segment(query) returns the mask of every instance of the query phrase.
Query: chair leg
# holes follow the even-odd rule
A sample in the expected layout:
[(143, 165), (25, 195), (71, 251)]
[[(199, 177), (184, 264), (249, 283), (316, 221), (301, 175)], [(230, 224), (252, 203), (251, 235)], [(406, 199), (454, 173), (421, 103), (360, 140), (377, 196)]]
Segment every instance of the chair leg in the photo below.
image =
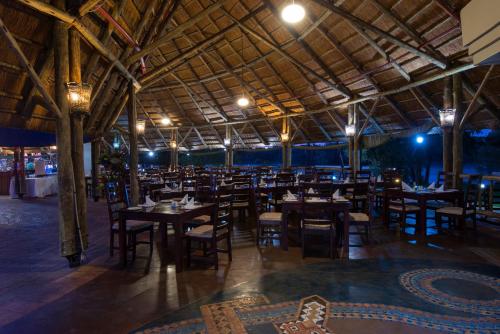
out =
[(227, 246), (228, 256), (230, 263), (232, 260), (232, 247), (231, 240), (231, 236), (228, 232), (227, 239)]
[(110, 246), (109, 253), (110, 251), (110, 256), (113, 257), (114, 253), (114, 236), (115, 232), (113, 231), (111, 231), (110, 236)]
[(135, 261), (136, 257), (136, 252), (137, 244), (136, 239), (137, 235), (134, 233), (131, 234), (132, 244), (132, 261)]
[(261, 230), (260, 232), (261, 227), (260, 222), (261, 221), (257, 220), (256, 233), (256, 245), (259, 246), (260, 244), (260, 238)]
[(215, 265), (215, 270), (218, 270), (219, 268), (218, 254), (217, 249), (217, 242), (216, 240), (212, 240), (212, 246), (211, 244), (213, 255), (214, 253), (215, 259), (214, 258)]
[(304, 260), (305, 256), (305, 235), (304, 231), (302, 231), (301, 238), (301, 245), (302, 257)]
[(154, 240), (154, 230), (153, 226), (150, 230), (150, 243), (149, 256), (151, 257), (153, 252)]
[(186, 251), (187, 255), (186, 264), (189, 269), (191, 262), (191, 239), (189, 238), (187, 238), (186, 243)]

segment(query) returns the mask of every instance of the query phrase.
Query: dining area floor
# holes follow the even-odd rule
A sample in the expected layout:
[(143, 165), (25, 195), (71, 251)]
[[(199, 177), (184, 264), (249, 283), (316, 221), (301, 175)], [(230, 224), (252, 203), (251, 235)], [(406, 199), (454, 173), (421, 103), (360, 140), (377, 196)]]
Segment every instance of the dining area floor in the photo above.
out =
[[(313, 249), (308, 257), (302, 258), (300, 248), (291, 240), (288, 251), (283, 251), (278, 245), (266, 244), (256, 246), (254, 224), (249, 221), (235, 224), (233, 232), (233, 260), (228, 263), (226, 255), (220, 255), (220, 265), (216, 272), (210, 264), (193, 260), (190, 268), (177, 274), (170, 249), (161, 257), (158, 239), (151, 258), (147, 247), (139, 247), (137, 258), (124, 269), (118, 262), (118, 256), (110, 257), (108, 248), (109, 226), (105, 202), (88, 202), (90, 246), (83, 265), (75, 269), (68, 268), (65, 259), (58, 255), (57, 199), (15, 200), (0, 196), (0, 333), (130, 333), (383, 333), (436, 333), (445, 332), (466, 333), (500, 333), (500, 248), (498, 228), (491, 225), (479, 225), (477, 232), (437, 235), (431, 232), (426, 239), (400, 233), (379, 223), (374, 225), (371, 243), (352, 235), (349, 259), (331, 259)], [(434, 223), (430, 219), (427, 225), (430, 230)]]

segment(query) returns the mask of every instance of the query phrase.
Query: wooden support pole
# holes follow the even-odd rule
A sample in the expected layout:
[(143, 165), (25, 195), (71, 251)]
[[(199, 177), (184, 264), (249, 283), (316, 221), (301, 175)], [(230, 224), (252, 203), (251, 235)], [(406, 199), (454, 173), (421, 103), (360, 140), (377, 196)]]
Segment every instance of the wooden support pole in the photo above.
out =
[(460, 175), (462, 174), (463, 164), (463, 129), (461, 129), (460, 124), (464, 114), (463, 106), (463, 102), (462, 79), (460, 74), (454, 74), (453, 77), (453, 103), (456, 110), (453, 131), (453, 188), (457, 189), (461, 187), (461, 180)]
[[(180, 144), (178, 141), (178, 130), (176, 129), (172, 129), (170, 147), (170, 151), (171, 157), (170, 166), (172, 170), (177, 170), (179, 165), (178, 160), (178, 151)], [(173, 142), (174, 143), (176, 144), (174, 146)]]
[(229, 169), (233, 167), (233, 161), (234, 163), (233, 156), (233, 147), (232, 130), (232, 126), (230, 125), (226, 127), (226, 131), (225, 138), (227, 140), (229, 140), (229, 142), (225, 147), (225, 167)]
[(135, 88), (133, 82), (129, 82), (128, 115), (129, 140), (130, 150), (129, 168), (130, 178), (130, 204), (134, 206), (139, 203), (139, 191), (138, 168), (138, 144), (137, 127), (136, 129), (137, 121), (136, 98)]
[[(74, 181), (73, 164), (71, 150), (71, 136), (70, 117), (66, 92), (65, 85), (69, 80), (69, 70), (68, 29), (67, 25), (57, 20), (54, 25), (54, 42), (55, 94), (56, 102), (61, 112), (61, 117), (56, 120), (56, 142), (58, 150), (58, 171), (57, 175), (58, 179), (59, 221), (60, 247), (61, 255), (67, 257), (71, 267), (79, 264), (79, 246), (77, 240), (77, 231), (74, 219), (75, 213), (74, 190)], [(64, 10), (65, 0), (57, 0), (55, 5), (61, 10)]]
[(91, 166), (92, 182), (92, 195), (95, 203), (99, 200), (98, 188), (99, 180), (99, 170), (100, 148), (100, 138), (98, 139), (94, 139), (91, 143), (91, 162), (92, 168)]
[(356, 134), (358, 133), (358, 125), (359, 111), (359, 107), (357, 104), (353, 106), (353, 117), (350, 124), (354, 124), (355, 128), (355, 135), (352, 137), (353, 145), (352, 159), (353, 165), (352, 165), (354, 173), (360, 169), (360, 155), (359, 142), (359, 138)]
[[(348, 138), (348, 160), (349, 166), (354, 172), (354, 156), (353, 152), (354, 148), (354, 139), (351, 135)], [(353, 124), (354, 116), (354, 105), (349, 105), (348, 108), (348, 125), (352, 125)]]
[[(443, 172), (452, 172), (453, 168), (452, 151), (452, 130), (449, 128), (443, 128)], [(443, 105), (443, 109), (449, 109), (453, 108), (452, 79), (451, 77), (446, 77), (444, 80)], [(445, 187), (451, 187), (449, 180), (445, 177)]]
[[(77, 223), (80, 232), (76, 237), (81, 238), (81, 244), (85, 250), (88, 248), (87, 206), (86, 188), (83, 151), (83, 115), (76, 113), (71, 113), (72, 149), (73, 169), (75, 182), (76, 200), (78, 219)], [(74, 29), (70, 29), (69, 34), (70, 74), (70, 81), (80, 83), (82, 82), (81, 71), (80, 37), (78, 32)]]
[[(286, 169), (290, 168), (292, 160), (292, 149), (291, 151), (292, 145), (291, 143), (292, 139), (291, 133), (290, 121), (289, 117), (286, 117), (282, 119), (282, 136), (281, 140), (282, 144), (282, 169)], [(288, 134), (288, 138), (287, 140), (283, 140), (283, 134)]]

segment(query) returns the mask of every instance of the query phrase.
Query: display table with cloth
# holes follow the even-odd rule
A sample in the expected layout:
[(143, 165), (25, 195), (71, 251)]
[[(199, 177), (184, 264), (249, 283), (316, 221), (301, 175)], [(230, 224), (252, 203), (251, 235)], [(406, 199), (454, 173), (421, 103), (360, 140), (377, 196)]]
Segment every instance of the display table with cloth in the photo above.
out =
[[(57, 175), (50, 175), (50, 176), (30, 178), (25, 178), (25, 192), (24, 197), (44, 197), (58, 193)], [(15, 180), (12, 176), (10, 183), (10, 194), (11, 198), (16, 198), (17, 196), (15, 193)]]

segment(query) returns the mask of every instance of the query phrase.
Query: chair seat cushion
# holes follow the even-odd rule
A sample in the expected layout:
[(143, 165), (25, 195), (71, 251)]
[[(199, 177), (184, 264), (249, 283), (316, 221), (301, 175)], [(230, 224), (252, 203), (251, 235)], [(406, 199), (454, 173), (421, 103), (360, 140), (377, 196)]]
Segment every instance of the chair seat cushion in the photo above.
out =
[(247, 202), (233, 202), (233, 208), (241, 208), (248, 207), (249, 205), (249, 203)]
[(266, 213), (262, 213), (259, 217), (259, 221), (262, 223), (274, 223), (276, 224), (281, 222), (282, 217), (282, 213), (278, 212), (264, 212)]
[[(187, 236), (201, 238), (211, 238), (213, 233), (213, 225), (201, 225), (187, 232), (186, 233)], [(228, 230), (226, 226), (225, 228), (218, 230), (217, 233), (218, 236), (228, 232)]]
[[(437, 214), (438, 213), (446, 215), (461, 216), (463, 212), (463, 208), (461, 207), (446, 207), (436, 210)], [(466, 210), (466, 215), (474, 214), (472, 213), (475, 211), (471, 210)]]
[(352, 222), (369, 222), (369, 217), (367, 214), (363, 213), (349, 213), (349, 217)]
[[(416, 212), (420, 211), (420, 208), (418, 206), (412, 205), (405, 205), (405, 211), (408, 212)], [(390, 205), (388, 209), (392, 211), (403, 212), (403, 208), (402, 206)]]
[(197, 217), (196, 217), (191, 221), (198, 224), (207, 224), (211, 221), (211, 217), (208, 215), (202, 215)]
[[(154, 223), (152, 222), (147, 221), (131, 220), (127, 220), (126, 223), (126, 230), (128, 231), (132, 231), (150, 227), (154, 225)], [(116, 231), (120, 230), (119, 229), (119, 223), (117, 222), (112, 225), (112, 229)]]
[(445, 201), (437, 200), (429, 200), (431, 201), (427, 201), (427, 207), (432, 208), (442, 208), (447, 206), (451, 204), (450, 203)]
[[(365, 200), (367, 199), (367, 195), (357, 195), (355, 196), (356, 200)], [(347, 199), (351, 200), (354, 197), (353, 194), (346, 194), (344, 197)]]
[(302, 221), (302, 228), (308, 230), (330, 230), (330, 221), (326, 220), (316, 219), (310, 219), (312, 220), (307, 219)]

